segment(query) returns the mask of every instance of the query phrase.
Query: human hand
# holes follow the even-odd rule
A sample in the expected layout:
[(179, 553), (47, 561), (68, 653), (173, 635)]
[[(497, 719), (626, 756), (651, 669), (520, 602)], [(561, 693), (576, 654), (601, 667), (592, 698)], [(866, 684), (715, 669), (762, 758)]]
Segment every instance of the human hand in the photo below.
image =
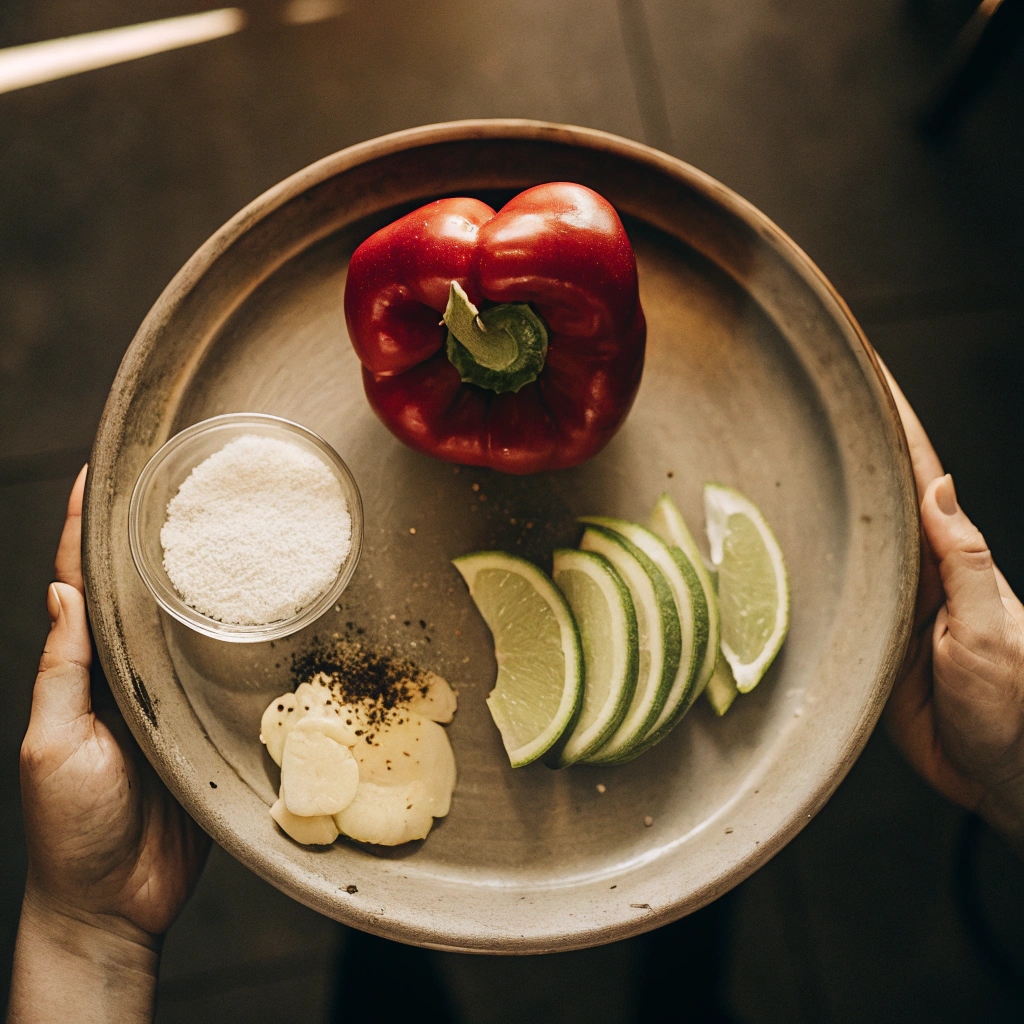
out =
[[(135, 1015), (145, 1020), (151, 1007), (159, 937), (175, 919), (202, 869), (210, 841), (171, 796), (140, 753), (112, 700), (94, 706), (90, 683), (92, 652), (81, 567), (81, 510), (86, 472), (84, 468), (73, 488), (56, 561), (56, 581), (46, 596), (51, 625), (34, 687), (31, 717), (21, 752), (21, 786), (29, 865), (12, 990), (10, 1021), (55, 1020), (39, 1009), (47, 993), (58, 999), (63, 989), (74, 1011), (63, 1019), (91, 1020), (82, 1003), (83, 993), (67, 983), (67, 975), (78, 967), (116, 969), (115, 986), (141, 981), (150, 987)], [(134, 1000), (122, 992), (113, 1017), (97, 1012), (96, 1019), (131, 1019), (123, 999)], [(110, 997), (111, 978), (94, 978)], [(97, 697), (107, 685), (97, 672)], [(79, 979), (87, 990), (90, 979)]]
[(955, 803), (980, 814), (1024, 855), (1024, 608), (996, 566), (981, 534), (958, 505), (952, 478), (944, 474), (940, 462), (920, 422), (890, 374), (885, 370), (908, 440), (920, 502), (922, 529), (921, 577), (911, 644), (885, 713), (890, 732), (907, 759), (929, 784)]

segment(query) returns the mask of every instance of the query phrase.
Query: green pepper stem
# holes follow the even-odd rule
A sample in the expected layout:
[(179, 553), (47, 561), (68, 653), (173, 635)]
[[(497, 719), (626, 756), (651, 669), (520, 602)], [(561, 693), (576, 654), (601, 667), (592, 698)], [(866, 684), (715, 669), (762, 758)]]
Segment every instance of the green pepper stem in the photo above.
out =
[(450, 293), (443, 319), (450, 330), (478, 364), (490, 370), (498, 371), (506, 369), (516, 360), (519, 349), (516, 339), (508, 330), (503, 330), (488, 332), (480, 317), (478, 308), (470, 301), (465, 291), (457, 282), (453, 281), (450, 287)]
[(545, 324), (527, 303), (509, 303), (497, 305), (480, 312), (457, 281), (452, 281), (443, 322), (449, 329), (446, 355), (459, 372), (462, 380), (496, 392), (516, 392), (527, 383), (536, 380), (545, 363), (548, 340)]

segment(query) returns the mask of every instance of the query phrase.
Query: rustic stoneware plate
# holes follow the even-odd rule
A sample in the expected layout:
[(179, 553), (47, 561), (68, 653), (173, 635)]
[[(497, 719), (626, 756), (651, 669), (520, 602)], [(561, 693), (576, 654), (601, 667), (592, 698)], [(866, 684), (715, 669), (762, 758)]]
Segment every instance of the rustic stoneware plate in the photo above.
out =
[[(95, 441), (85, 507), (86, 589), (100, 658), (131, 730), (173, 793), (210, 834), (251, 869), (298, 900), (347, 924), (407, 942), (455, 950), (518, 953), (563, 950), (616, 940), (671, 921), (714, 899), (762, 865), (808, 822), (841, 781), (875, 725), (907, 642), (917, 578), (918, 524), (909, 462), (898, 420), (870, 348), (841, 300), (808, 258), (762, 214), (720, 184), (678, 160), (606, 133), (534, 122), (494, 120), (436, 125), (384, 137), (324, 158), (261, 196), (213, 236), (176, 276), (146, 319), (123, 360)], [(363, 398), (359, 369), (347, 338), (341, 300), (349, 255), (363, 238), (404, 211), (445, 194), (474, 194), (498, 204), (522, 188), (552, 180), (580, 181), (608, 197), (624, 218), (636, 250), (649, 332), (648, 364), (636, 404), (622, 431), (599, 457), (574, 470), (517, 479), (437, 462), (403, 448), (377, 421)], [(449, 559), (479, 548), (506, 548), (548, 566), (551, 550), (578, 541), (574, 516), (592, 513), (645, 520), (661, 491), (669, 491), (702, 537), (701, 485), (708, 479), (738, 486), (762, 508), (785, 550), (792, 584), (791, 636), (765, 681), (719, 721), (702, 701), (665, 742), (629, 765), (612, 768), (510, 769), (483, 702), (496, 673), (488, 635)], [(324, 437), (352, 467), (365, 501), (364, 556), (340, 606), (302, 634), (271, 644), (234, 645), (203, 638), (161, 613), (131, 563), (126, 519), (133, 486), (148, 458), (169, 436), (200, 419), (231, 411), (265, 411), (302, 423)], [(291, 686), (288, 658), (314, 635), (350, 631), (373, 646), (389, 646), (446, 676), (459, 690), (460, 708), (449, 731), (460, 771), (451, 812), (423, 842), (385, 851), (341, 840), (328, 849), (302, 848), (285, 837), (268, 817), (278, 775), (258, 740), (260, 714), (268, 701)]]

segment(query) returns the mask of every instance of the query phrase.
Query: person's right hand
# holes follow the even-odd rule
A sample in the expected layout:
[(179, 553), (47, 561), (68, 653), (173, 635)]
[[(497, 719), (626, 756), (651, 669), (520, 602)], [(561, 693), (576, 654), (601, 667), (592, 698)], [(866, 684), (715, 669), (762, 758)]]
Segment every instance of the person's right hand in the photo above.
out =
[(1024, 857), (1024, 608), (995, 564), (983, 537), (958, 504), (952, 478), (946, 474), (920, 422), (893, 379), (886, 372), (908, 439), (918, 491), (922, 526), (922, 568), (913, 636), (904, 665), (885, 712), (892, 736), (912, 765), (934, 788), (966, 809), (976, 811), (1009, 839)]
[(94, 710), (90, 685), (91, 645), (81, 573), (81, 505), (86, 473), (83, 469), (73, 490), (56, 561), (57, 582), (51, 585), (46, 599), (52, 625), (42, 656), (34, 690), (31, 718), (22, 748), (21, 771), (24, 816), (29, 855), (28, 895), (71, 915), (105, 918), (116, 924), (122, 921), (150, 935), (161, 935), (177, 916), (204, 862), (209, 840), (169, 793), (141, 755), (116, 708)]
[(94, 707), (90, 679), (92, 653), (81, 569), (81, 509), (85, 478), (84, 469), (73, 488), (56, 561), (56, 579), (46, 597), (51, 626), (35, 683), (30, 721), (21, 752), (21, 785), (28, 858), (28, 873), (12, 981), (10, 1021), (95, 1020), (148, 1020), (151, 1014), (159, 938), (179, 913), (205, 861), (210, 841), (175, 800), (140, 753), (116, 707)]

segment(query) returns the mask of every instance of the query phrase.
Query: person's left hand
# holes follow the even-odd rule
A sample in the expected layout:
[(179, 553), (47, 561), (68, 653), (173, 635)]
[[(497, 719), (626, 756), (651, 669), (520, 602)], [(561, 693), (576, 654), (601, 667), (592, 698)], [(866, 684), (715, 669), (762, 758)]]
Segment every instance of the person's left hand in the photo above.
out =
[(958, 504), (955, 490), (919, 421), (894, 380), (885, 371), (907, 438), (919, 497), (922, 528), (921, 573), (913, 631), (907, 655), (887, 705), (886, 716), (893, 739), (915, 769), (936, 790), (964, 808), (976, 812), (1003, 834), (1024, 859), (1024, 608), (995, 564), (983, 537)]
[(93, 655), (86, 611), (81, 564), (81, 511), (86, 472), (84, 468), (73, 488), (56, 560), (57, 581), (48, 588), (47, 607), (52, 623), (34, 687), (31, 718), (21, 751), (21, 782), (29, 866), (25, 903), (151, 944), (173, 923), (202, 869), (210, 841), (172, 797), (138, 749), (115, 706), (98, 711), (93, 704), (89, 678)]

